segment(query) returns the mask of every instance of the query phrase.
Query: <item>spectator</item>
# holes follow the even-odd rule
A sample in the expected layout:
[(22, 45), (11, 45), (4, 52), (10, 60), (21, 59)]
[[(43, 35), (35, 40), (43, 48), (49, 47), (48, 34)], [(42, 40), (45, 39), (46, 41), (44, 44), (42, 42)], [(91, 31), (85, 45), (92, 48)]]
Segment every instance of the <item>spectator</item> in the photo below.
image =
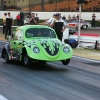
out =
[(10, 12), (8, 12), (8, 14), (6, 18), (6, 29), (5, 38), (6, 40), (7, 36), (8, 34), (10, 37), (11, 33), (11, 27), (13, 23), (13, 19), (10, 14)]
[(29, 23), (29, 15), (26, 15), (24, 18), (24, 25), (28, 25)]
[(6, 17), (7, 13), (4, 13), (3, 20), (3, 34), (5, 34), (6, 26)]
[(76, 18), (74, 14), (72, 18), (74, 21)]
[(50, 25), (50, 27), (54, 28), (58, 37), (58, 38), (61, 42), (62, 40), (63, 33), (67, 26), (67, 25), (61, 18), (59, 13), (58, 12), (55, 16), (55, 18)]
[(35, 18), (35, 14), (33, 13), (31, 13), (31, 17), (29, 19), (29, 23), (32, 25), (36, 25), (37, 23), (36, 19)]
[(65, 15), (62, 17), (62, 21), (63, 19), (66, 24), (67, 24), (66, 18)]
[(49, 25), (48, 26), (54, 21), (56, 16), (55, 15), (54, 13), (53, 16), (45, 21), (45, 25)]
[(68, 18), (68, 22), (71, 20), (71, 16), (69, 14)]
[(95, 27), (95, 19), (96, 17), (94, 13), (92, 16), (92, 27)]
[(37, 13), (36, 12), (36, 17), (35, 18), (37, 22), (38, 25), (39, 22), (39, 18)]
[(19, 25), (20, 27), (20, 15), (19, 13), (16, 17), (18, 27)]
[(77, 14), (76, 19), (79, 20), (79, 14)]

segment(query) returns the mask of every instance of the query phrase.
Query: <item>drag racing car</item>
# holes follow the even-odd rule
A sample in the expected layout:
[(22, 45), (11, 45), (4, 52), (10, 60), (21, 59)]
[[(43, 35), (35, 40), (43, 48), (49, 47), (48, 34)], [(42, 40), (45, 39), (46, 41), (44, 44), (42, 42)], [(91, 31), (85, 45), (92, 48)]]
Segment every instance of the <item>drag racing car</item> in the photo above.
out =
[(51, 28), (47, 26), (41, 25), (25, 25), (17, 28), (13, 31), (10, 41), (4, 47), (2, 51), (2, 57), (6, 62), (15, 61), (19, 61), (23, 63), (24, 65), (28, 65), (35, 61), (39, 63), (43, 63), (56, 61), (60, 61), (65, 65), (69, 64), (70, 60), (72, 57), (73, 52), (71, 46), (67, 44), (62, 43), (58, 38), (54, 30), (54, 29)]
[[(81, 29), (86, 29), (91, 27), (91, 23), (83, 20), (82, 18), (80, 21), (80, 23), (81, 27), (80, 25)], [(72, 24), (76, 24), (75, 25), (77, 29), (79, 25), (79, 20), (75, 19), (70, 21), (69, 20), (68, 25)]]

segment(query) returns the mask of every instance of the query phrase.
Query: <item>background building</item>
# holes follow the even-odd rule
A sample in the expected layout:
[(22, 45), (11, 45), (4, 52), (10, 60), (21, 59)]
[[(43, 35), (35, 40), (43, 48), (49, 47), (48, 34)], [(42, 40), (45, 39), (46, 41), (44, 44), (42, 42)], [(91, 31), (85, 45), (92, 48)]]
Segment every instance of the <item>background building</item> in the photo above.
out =
[[(0, 0), (0, 9), (1, 11), (6, 10), (4, 11), (8, 10), (13, 11), (13, 10), (22, 11), (38, 11), (41, 12), (39, 11), (49, 12), (47, 11), (51, 12), (49, 11), (54, 12), (59, 12), (57, 11), (62, 12), (78, 12), (79, 9), (78, 8), (77, 0)], [(100, 10), (100, 0), (86, 0), (90, 3), (86, 4), (88, 5), (82, 4), (82, 11), (85, 12), (99, 12)]]

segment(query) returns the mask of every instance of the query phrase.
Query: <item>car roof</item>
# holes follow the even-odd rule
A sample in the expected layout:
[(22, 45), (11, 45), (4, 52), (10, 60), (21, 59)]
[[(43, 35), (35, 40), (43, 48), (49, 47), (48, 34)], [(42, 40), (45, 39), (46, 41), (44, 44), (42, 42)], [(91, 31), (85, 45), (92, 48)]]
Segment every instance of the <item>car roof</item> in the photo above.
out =
[(17, 28), (20, 28), (18, 29), (26, 30), (30, 28), (46, 28), (53, 29), (49, 27), (44, 25), (24, 25)]

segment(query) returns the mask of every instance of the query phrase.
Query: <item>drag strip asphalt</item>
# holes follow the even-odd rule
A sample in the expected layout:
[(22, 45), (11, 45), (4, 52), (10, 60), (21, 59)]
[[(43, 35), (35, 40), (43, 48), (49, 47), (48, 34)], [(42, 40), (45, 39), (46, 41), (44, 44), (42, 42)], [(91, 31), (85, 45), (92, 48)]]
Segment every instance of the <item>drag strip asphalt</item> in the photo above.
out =
[[(31, 68), (26, 68), (26, 67), (17, 62), (11, 63), (6, 63), (1, 57), (0, 60), (0, 96), (6, 99), (0, 99), (3, 100), (100, 100), (100, 62), (94, 60), (84, 59), (77, 57), (73, 57), (71, 60), (70, 64), (66, 66), (62, 65), (61, 61), (49, 63), (41, 65), (36, 63), (34, 63), (29, 67)], [(5, 43), (4, 42), (0, 42), (0, 53), (1, 55), (2, 49)]]

